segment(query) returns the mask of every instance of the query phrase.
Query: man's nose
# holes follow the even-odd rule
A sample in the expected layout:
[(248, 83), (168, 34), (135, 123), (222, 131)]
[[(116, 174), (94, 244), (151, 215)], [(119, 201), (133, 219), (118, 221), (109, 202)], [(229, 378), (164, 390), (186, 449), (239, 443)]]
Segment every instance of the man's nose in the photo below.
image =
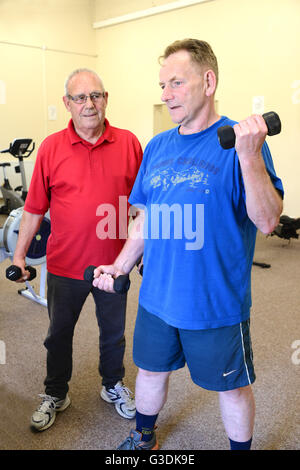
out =
[(93, 100), (92, 100), (90, 95), (87, 95), (87, 102), (86, 100), (85, 105), (90, 107), (94, 107), (94, 103)]
[(164, 102), (169, 100), (173, 98), (173, 94), (171, 89), (170, 87), (166, 85), (163, 90), (161, 97), (161, 100)]

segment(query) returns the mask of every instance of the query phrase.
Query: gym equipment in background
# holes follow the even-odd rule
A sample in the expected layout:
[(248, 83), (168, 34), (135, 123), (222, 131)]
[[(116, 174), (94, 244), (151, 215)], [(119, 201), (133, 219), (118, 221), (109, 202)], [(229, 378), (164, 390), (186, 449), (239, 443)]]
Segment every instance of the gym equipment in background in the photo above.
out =
[(14, 157), (18, 159), (19, 164), (15, 168), (16, 173), (20, 173), (21, 177), (22, 185), (13, 189), (10, 184), (6, 174), (5, 167), (10, 166), (8, 162), (0, 164), (3, 170), (4, 182), (0, 188), (2, 193), (4, 204), (0, 209), (0, 213), (5, 214), (9, 214), (13, 210), (23, 206), (28, 192), (25, 172), (23, 158), (29, 158), (35, 147), (35, 143), (30, 139), (15, 139), (10, 145), (8, 149), (0, 151), (0, 153), (10, 153)]
[[(25, 281), (26, 288), (18, 291), (19, 294), (44, 306), (47, 306), (47, 301), (45, 296), (46, 274), (46, 249), (47, 241), (51, 231), (51, 226), (49, 213), (47, 212), (41, 223), (39, 230), (35, 235), (29, 247), (26, 258), (26, 263), (31, 273), (29, 280)], [(19, 228), (23, 212), (23, 207), (20, 207), (12, 211), (7, 218), (4, 225), (0, 230), (0, 262), (4, 261), (7, 258), (13, 258), (19, 232)], [(40, 285), (39, 296), (28, 281), (33, 279), (36, 274), (36, 270), (30, 266), (41, 265), (40, 280)], [(14, 281), (20, 277), (15, 278), (13, 274), (15, 270), (15, 276), (19, 273), (11, 265), (6, 271), (7, 278)]]
[(300, 229), (300, 218), (292, 218), (286, 215), (281, 215), (280, 218), (279, 224), (270, 235), (271, 236), (277, 235), (280, 238), (288, 240), (290, 242), (292, 237), (293, 238), (298, 239), (300, 235), (296, 232)]

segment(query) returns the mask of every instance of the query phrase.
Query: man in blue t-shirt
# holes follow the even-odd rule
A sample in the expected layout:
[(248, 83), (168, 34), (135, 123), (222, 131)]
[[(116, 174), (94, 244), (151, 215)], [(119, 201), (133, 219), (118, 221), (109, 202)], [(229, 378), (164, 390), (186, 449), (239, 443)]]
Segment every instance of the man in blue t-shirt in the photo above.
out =
[[(168, 382), (171, 371), (188, 365), (192, 380), (201, 387), (219, 392), (221, 412), (231, 449), (250, 449), (253, 431), (255, 406), (251, 386), (255, 379), (250, 335), (251, 273), (257, 228), (264, 233), (271, 233), (278, 223), (282, 208), (283, 186), (275, 172), (270, 152), (265, 140), (268, 130), (263, 117), (254, 115), (238, 123), (216, 113), (214, 97), (218, 79), (218, 67), (216, 58), (209, 44), (203, 41), (189, 39), (173, 43), (165, 50), (160, 75), (162, 101), (166, 103), (172, 119), (178, 126), (154, 137), (146, 147), (142, 164), (130, 197), (130, 203), (138, 209), (131, 233), (121, 253), (112, 266), (101, 266), (95, 270), (94, 285), (113, 293), (113, 277), (129, 272), (143, 253), (144, 266), (134, 338), (133, 359), (139, 369), (136, 382), (136, 427), (118, 449), (158, 449), (158, 444), (155, 431), (155, 423), (167, 397)], [(216, 129), (227, 124), (233, 126), (236, 137), (235, 148), (226, 151), (220, 146)]]

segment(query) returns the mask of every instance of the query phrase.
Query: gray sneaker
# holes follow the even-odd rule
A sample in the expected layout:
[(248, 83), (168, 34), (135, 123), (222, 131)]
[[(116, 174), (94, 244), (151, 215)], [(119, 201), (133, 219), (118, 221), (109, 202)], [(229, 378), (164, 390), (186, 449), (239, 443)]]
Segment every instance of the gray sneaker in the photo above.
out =
[(54, 422), (56, 416), (56, 412), (63, 411), (70, 405), (71, 401), (68, 395), (68, 393), (64, 399), (61, 399), (47, 395), (40, 394), (39, 396), (43, 399), (40, 405), (33, 414), (31, 418), (31, 425), (34, 429), (38, 431), (42, 431), (48, 429)]
[(135, 430), (131, 430), (130, 435), (121, 443), (117, 449), (118, 450), (157, 450), (159, 449), (159, 445), (156, 436), (155, 431), (151, 440), (147, 442), (142, 441), (142, 434), (139, 432)]
[(113, 403), (118, 414), (123, 417), (128, 419), (132, 419), (136, 416), (136, 411), (135, 402), (133, 398), (133, 393), (124, 385), (122, 381), (118, 381), (116, 385), (108, 390), (103, 385), (100, 395), (102, 399), (109, 403)]

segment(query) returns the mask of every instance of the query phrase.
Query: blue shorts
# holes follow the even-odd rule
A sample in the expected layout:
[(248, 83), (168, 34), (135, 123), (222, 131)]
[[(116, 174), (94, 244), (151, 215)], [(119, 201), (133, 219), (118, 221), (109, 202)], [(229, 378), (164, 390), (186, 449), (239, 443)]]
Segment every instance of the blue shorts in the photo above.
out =
[(165, 372), (179, 369), (187, 365), (194, 383), (208, 390), (221, 391), (231, 390), (252, 384), (255, 380), (250, 333), (250, 321), (248, 320), (235, 325), (218, 328), (202, 330), (193, 330), (179, 329), (169, 325), (156, 316), (146, 311), (143, 307), (139, 305), (134, 335), (133, 350), (133, 360), (138, 367), (145, 370), (156, 372)]

